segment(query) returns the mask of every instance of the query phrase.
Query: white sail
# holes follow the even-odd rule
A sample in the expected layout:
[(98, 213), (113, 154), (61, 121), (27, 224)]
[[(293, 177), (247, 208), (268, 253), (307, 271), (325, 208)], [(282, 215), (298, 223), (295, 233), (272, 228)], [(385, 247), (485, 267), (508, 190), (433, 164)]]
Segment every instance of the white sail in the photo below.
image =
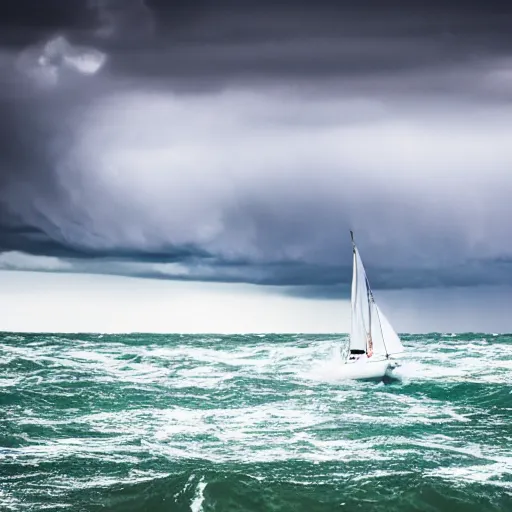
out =
[(350, 351), (365, 351), (372, 360), (386, 358), (390, 355), (403, 352), (404, 348), (397, 334), (385, 316), (375, 302), (369, 284), (363, 264), (356, 246), (353, 244), (353, 272), (351, 298), (352, 320), (350, 342)]
[(370, 319), (368, 303), (368, 290), (366, 284), (367, 281), (363, 265), (356, 248), (354, 248), (353, 259), (353, 272), (351, 298), (351, 325), (350, 350), (361, 350), (366, 352), (367, 348), (367, 338), (370, 331)]
[(397, 354), (403, 352), (404, 348), (397, 333), (391, 325), (387, 318), (378, 306), (376, 306), (377, 311), (380, 321), (381, 328), (385, 342), (386, 348), (388, 354)]
[(387, 348), (387, 340), (381, 326), (379, 311), (377, 305), (372, 300), (371, 304), (372, 310), (372, 329), (371, 333), (373, 345), (373, 358), (378, 359), (385, 358), (388, 356), (389, 352)]

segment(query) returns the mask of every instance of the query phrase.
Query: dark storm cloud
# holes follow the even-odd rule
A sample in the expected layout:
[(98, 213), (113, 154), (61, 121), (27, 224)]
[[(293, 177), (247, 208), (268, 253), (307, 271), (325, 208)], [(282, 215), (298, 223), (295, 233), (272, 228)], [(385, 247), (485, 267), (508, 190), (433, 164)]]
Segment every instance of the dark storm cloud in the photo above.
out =
[(355, 228), (373, 285), (382, 288), (488, 284), (512, 277), (507, 259), (512, 253), (507, 220), (512, 212), (510, 206), (512, 44), (510, 34), (512, 7), (509, 2), (293, 2), (167, 2), (156, 0), (34, 1), (2, 2), (0, 12), (0, 268), (114, 273), (173, 279), (217, 280), (293, 286), (286, 292), (327, 297), (346, 292), (351, 273), (348, 229)]
[(309, 72), (336, 74), (351, 71), (375, 72), (449, 61), (455, 57), (470, 57), (466, 53), (510, 48), (509, 26), (512, 9), (507, 2), (429, 2), (401, 1), (383, 2), (375, 1), (347, 2), (217, 2), (183, 3), (180, 10), (167, 2), (155, 0), (149, 3), (156, 13), (158, 35), (164, 39), (168, 33), (178, 45), (190, 46), (189, 57), (201, 59), (201, 52), (192, 53), (195, 48), (206, 51), (205, 60), (219, 50), (215, 63), (227, 68), (231, 64), (235, 72), (256, 71), (280, 74), (288, 71), (303, 75)]
[[(223, 0), (219, 1), (171, 2), (163, 0), (89, 0), (70, 2), (63, 0), (49, 0), (43, 3), (32, 0), (22, 0), (18, 2), (4, 2), (0, 8), (1, 37), (5, 40), (25, 44), (45, 35), (63, 31), (82, 41), (95, 42), (118, 56), (112, 65), (120, 72), (179, 78), (219, 80), (247, 75), (256, 78), (289, 75), (299, 78), (320, 74), (335, 76), (351, 73), (367, 73), (386, 72), (432, 65), (450, 64), (491, 52), (506, 53), (511, 48), (510, 28), (512, 8), (509, 2), (496, 0), (486, 2), (400, 1), (381, 2), (377, 0), (353, 2), (318, 1), (272, 2)], [(141, 38), (144, 33), (152, 37)]]
[(42, 2), (31, 0), (6, 0), (0, 6), (0, 24), (2, 41), (9, 41), (13, 44), (25, 44), (24, 38), (33, 38), (56, 31), (65, 30), (84, 30), (89, 29), (95, 24), (94, 13), (90, 7), (89, 2), (85, 1), (46, 0)]

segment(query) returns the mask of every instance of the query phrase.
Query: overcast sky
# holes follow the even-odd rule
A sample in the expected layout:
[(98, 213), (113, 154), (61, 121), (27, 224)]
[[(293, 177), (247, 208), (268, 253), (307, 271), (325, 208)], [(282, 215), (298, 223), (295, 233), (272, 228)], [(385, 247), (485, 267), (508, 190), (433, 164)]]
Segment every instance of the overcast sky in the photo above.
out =
[[(263, 304), (268, 294), (281, 297), (297, 314), (304, 303), (317, 312), (311, 330), (329, 331), (338, 322), (332, 299), (347, 298), (351, 273), (349, 229), (353, 229), (373, 287), (389, 297), (388, 308), (398, 309), (397, 290), (408, 302), (435, 287), (438, 293), (472, 295), (509, 285), (512, 275), (512, 170), (512, 3), (504, 1), (318, 1), (314, 2), (114, 0), (17, 0), (0, 5), (0, 270), (11, 291), (16, 279), (55, 279), (79, 286), (75, 273), (87, 274), (99, 287), (117, 287), (120, 280), (99, 280), (105, 274), (146, 278), (135, 282), (150, 295), (146, 281), (156, 279), (175, 290), (192, 289), (205, 299), (228, 283), (232, 298), (249, 292)], [(407, 330), (440, 330), (446, 327), (433, 308), (414, 324), (404, 320), (405, 312), (387, 313)], [(476, 330), (474, 314), (450, 330)], [(487, 330), (486, 300), (477, 306), (470, 300)], [(285, 329), (264, 315), (266, 330)], [(285, 325), (301, 331), (300, 321)], [(45, 271), (45, 278), (26, 271)]]

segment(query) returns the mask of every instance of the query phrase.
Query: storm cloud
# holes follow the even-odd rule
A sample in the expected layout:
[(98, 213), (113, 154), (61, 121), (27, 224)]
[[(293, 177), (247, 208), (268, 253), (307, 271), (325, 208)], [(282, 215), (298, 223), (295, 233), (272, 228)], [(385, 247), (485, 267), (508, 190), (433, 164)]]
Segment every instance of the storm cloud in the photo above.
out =
[(507, 2), (385, 2), (299, 2), (200, 2), (128, 1), (38, 2), (25, 0), (0, 7), (0, 269), (123, 274), (157, 278), (279, 284), (286, 293), (331, 296), (334, 288), (345, 293), (352, 273), (348, 229), (353, 229), (375, 288), (405, 288), (499, 284), (512, 278), (512, 240), (510, 233), (512, 178), (512, 8)]

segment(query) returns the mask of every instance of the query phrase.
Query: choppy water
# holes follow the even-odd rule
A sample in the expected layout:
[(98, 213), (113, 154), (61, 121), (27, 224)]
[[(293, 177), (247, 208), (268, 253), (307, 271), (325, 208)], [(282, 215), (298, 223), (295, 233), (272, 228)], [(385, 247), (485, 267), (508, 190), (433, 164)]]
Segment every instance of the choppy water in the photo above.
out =
[(347, 339), (339, 336), (270, 335), (260, 336), (100, 335), (29, 335), (1, 334), (0, 339), (0, 510), (147, 511), (414, 511), (511, 511), (512, 503), (512, 336), (471, 334), (462, 336), (434, 335), (403, 337), (408, 353), (400, 373), (402, 380), (391, 385), (339, 381), (339, 348)]

